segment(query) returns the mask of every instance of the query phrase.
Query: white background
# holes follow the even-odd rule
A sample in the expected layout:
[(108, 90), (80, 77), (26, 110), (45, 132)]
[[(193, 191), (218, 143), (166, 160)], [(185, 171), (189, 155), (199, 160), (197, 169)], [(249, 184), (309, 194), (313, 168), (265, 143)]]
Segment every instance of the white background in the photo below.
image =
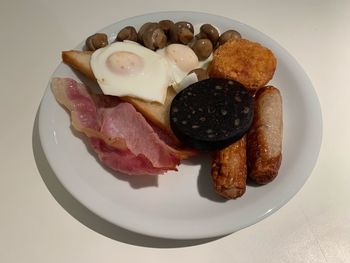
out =
[[(350, 56), (350, 1), (207, 1), (137, 1), (51, 1), (1, 0), (0, 5), (0, 124), (0, 262), (180, 262), (332, 262), (350, 262), (350, 172), (349, 163), (350, 151), (349, 82)], [(307, 183), (290, 202), (270, 217), (252, 226), (222, 238), (210, 240), (180, 241), (156, 239), (138, 235), (113, 226), (96, 217), (83, 207), (63, 189), (42, 157), (40, 150), (35, 119), (40, 101), (50, 76), (60, 61), (60, 51), (72, 48), (92, 33), (107, 25), (128, 17), (150, 12), (175, 10), (201, 11), (221, 15), (238, 20), (263, 32), (281, 44), (299, 61), (313, 82), (321, 104), (323, 119), (323, 143), (318, 161)]]

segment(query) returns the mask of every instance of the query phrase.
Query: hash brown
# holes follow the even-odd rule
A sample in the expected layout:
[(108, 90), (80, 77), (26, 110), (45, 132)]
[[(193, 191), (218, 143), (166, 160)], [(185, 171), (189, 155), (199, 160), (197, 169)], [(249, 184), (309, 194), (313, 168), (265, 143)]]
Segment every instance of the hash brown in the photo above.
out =
[(235, 80), (241, 83), (249, 89), (255, 91), (269, 82), (272, 78), (276, 68), (277, 61), (272, 51), (258, 43), (253, 42), (245, 39), (234, 39), (236, 40), (231, 40), (218, 47), (214, 53), (212, 61), (208, 69), (209, 77), (217, 77)]

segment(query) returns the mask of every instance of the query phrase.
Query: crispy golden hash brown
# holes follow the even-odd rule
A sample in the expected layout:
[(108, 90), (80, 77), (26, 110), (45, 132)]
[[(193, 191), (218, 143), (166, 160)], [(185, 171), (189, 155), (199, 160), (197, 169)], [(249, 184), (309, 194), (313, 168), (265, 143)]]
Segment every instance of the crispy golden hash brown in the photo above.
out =
[(255, 90), (267, 84), (269, 80), (271, 80), (275, 71), (276, 65), (276, 59), (271, 50), (257, 43), (244, 39), (238, 39), (236, 40), (232, 40), (227, 42), (218, 48), (214, 53), (213, 60), (210, 65), (208, 70), (210, 77), (220, 77), (235, 80), (241, 83), (249, 89)]

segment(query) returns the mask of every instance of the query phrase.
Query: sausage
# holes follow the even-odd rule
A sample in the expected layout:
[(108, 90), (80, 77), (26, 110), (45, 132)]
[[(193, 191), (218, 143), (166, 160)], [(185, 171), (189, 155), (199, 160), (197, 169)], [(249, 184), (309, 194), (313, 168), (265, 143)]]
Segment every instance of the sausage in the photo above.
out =
[(225, 148), (216, 152), (215, 152), (212, 164), (211, 174), (216, 192), (222, 196), (228, 199), (234, 199), (241, 196), (245, 193), (246, 187), (247, 170), (246, 143), (246, 137), (245, 134), (242, 138)]
[(251, 179), (258, 184), (265, 184), (270, 182), (277, 176), (280, 166), (282, 158), (282, 145), (283, 127), (282, 98), (279, 90), (272, 86), (260, 88), (255, 96), (254, 117), (252, 127), (248, 132), (247, 139), (248, 176)]

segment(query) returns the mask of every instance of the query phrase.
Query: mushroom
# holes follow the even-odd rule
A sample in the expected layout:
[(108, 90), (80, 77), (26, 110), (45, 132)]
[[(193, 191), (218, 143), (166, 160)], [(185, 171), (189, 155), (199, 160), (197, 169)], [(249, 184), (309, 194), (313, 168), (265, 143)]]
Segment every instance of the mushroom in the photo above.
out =
[(126, 26), (128, 27), (125, 27), (121, 30), (119, 32), (116, 39), (117, 41), (121, 41), (128, 40), (137, 42), (137, 38), (138, 38), (137, 32), (135, 28), (131, 26)]
[(158, 21), (160, 22), (158, 23), (160, 27), (164, 32), (167, 36), (169, 36), (169, 32), (171, 27), (174, 26), (174, 22), (170, 20), (160, 20), (162, 21)]
[(188, 74), (188, 75), (192, 73), (195, 73), (197, 77), (198, 81), (205, 80), (203, 79), (208, 79), (209, 77), (206, 69), (202, 68), (198, 68), (191, 70)]
[(213, 46), (212, 42), (208, 39), (206, 38), (202, 39), (196, 39), (194, 43), (191, 46), (194, 52), (197, 56), (199, 60), (204, 60), (208, 58), (209, 57), (213, 50)]
[(240, 39), (241, 37), (240, 33), (234, 30), (228, 30), (226, 31), (220, 35), (218, 42), (220, 46), (221, 45), (228, 41), (228, 40), (235, 39)]
[(104, 47), (108, 45), (108, 38), (106, 34), (102, 33), (97, 33), (93, 35), (92, 35), (87, 38), (85, 43), (86, 47), (89, 51), (94, 51), (100, 48)]
[(185, 21), (181, 21), (174, 24), (174, 25), (170, 27), (169, 34), (169, 42), (172, 43), (179, 43), (187, 45), (193, 39), (194, 35), (194, 31), (193, 26), (191, 23)]
[(143, 44), (143, 42), (142, 38), (143, 34), (147, 27), (155, 23), (148, 22), (144, 24), (143, 24), (140, 28), (137, 34), (138, 36), (138, 42), (141, 44)]
[(176, 23), (175, 22), (175, 26), (178, 28), (185, 28), (189, 29), (192, 33), (194, 33), (194, 29), (193, 25), (189, 22), (185, 21), (180, 21)]
[(167, 37), (164, 32), (160, 27), (158, 23), (150, 23), (150, 24), (146, 26), (142, 32), (142, 42), (144, 46), (152, 50), (156, 50), (156, 49), (165, 47), (167, 43)]
[(219, 38), (219, 33), (217, 29), (213, 26), (210, 24), (203, 24), (200, 28), (200, 33), (195, 37), (200, 39), (202, 38), (206, 38), (210, 40), (212, 42), (213, 46), (216, 46), (216, 44)]
[(183, 44), (187, 45), (192, 40), (194, 36), (192, 32), (187, 28), (183, 27), (177, 29), (178, 41)]

